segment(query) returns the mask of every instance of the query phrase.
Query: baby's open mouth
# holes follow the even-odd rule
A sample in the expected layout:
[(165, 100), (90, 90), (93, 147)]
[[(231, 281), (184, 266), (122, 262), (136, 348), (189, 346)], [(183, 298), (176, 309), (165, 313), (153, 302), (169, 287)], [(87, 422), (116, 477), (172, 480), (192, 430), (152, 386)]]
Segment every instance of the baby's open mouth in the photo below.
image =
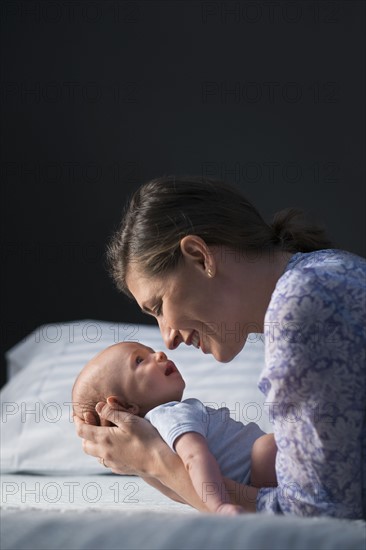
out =
[(177, 370), (173, 362), (169, 361), (166, 366), (165, 371), (165, 376), (168, 376), (177, 371)]

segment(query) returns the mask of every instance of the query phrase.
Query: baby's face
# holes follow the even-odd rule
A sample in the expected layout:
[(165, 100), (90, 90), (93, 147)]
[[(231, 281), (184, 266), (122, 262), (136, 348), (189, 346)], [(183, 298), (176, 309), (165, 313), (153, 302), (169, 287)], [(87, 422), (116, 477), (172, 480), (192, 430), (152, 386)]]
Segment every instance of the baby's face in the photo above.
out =
[[(126, 342), (112, 345), (100, 355), (100, 359), (105, 365), (105, 370), (99, 370), (100, 376), (103, 380), (103, 386), (106, 382), (111, 391), (106, 397), (113, 395), (118, 396), (118, 389), (127, 402), (138, 405), (138, 414), (144, 415), (155, 406), (171, 401), (180, 401), (186, 384), (174, 363), (168, 359), (164, 352), (156, 352), (152, 349), (139, 343), (131, 342)], [(108, 393), (107, 387), (104, 393)]]

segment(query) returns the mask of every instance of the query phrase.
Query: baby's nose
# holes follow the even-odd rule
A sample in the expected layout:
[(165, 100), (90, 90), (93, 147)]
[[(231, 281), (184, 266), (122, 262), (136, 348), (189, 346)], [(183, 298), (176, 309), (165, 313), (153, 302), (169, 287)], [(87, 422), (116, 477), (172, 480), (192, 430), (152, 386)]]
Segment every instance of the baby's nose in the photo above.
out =
[(158, 362), (167, 360), (167, 357), (165, 353), (161, 351), (157, 351), (159, 352), (156, 352), (156, 358)]

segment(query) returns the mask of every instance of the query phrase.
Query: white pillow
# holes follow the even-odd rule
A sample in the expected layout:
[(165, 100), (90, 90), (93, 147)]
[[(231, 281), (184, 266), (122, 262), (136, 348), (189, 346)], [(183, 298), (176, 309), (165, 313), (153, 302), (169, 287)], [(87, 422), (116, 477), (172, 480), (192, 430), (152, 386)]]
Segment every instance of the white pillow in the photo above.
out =
[(7, 352), (8, 372), (11, 378), (1, 391), (1, 470), (7, 472), (27, 472), (54, 475), (109, 473), (93, 458), (82, 452), (81, 440), (77, 437), (72, 420), (71, 391), (74, 380), (86, 362), (102, 349), (119, 341), (134, 340), (158, 350), (164, 350), (180, 369), (186, 382), (184, 398), (195, 397), (213, 407), (228, 406), (234, 419), (244, 422), (255, 421), (266, 431), (271, 431), (263, 396), (256, 386), (264, 361), (264, 347), (259, 335), (252, 334), (242, 352), (229, 364), (219, 364), (209, 355), (205, 355), (191, 347), (182, 346), (170, 353), (165, 349), (158, 327), (87, 320), (45, 325), (35, 330), (24, 340)]

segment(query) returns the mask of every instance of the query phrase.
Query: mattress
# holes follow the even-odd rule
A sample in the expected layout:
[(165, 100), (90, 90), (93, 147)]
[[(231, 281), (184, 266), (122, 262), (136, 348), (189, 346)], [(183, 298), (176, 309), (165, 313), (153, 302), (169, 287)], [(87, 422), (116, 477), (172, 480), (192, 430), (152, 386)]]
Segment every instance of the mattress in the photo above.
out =
[(96, 483), (96, 476), (75, 476), (67, 480), (51, 476), (5, 475), (2, 480), (1, 545), (2, 550), (110, 550), (114, 549), (127, 550), (220, 549), (245, 550), (365, 550), (365, 523), (361, 520), (353, 521), (328, 518), (305, 518), (250, 514), (232, 517), (223, 517), (200, 513), (186, 506), (172, 502), (139, 479), (127, 476), (101, 476)]
[[(104, 549), (221, 549), (366, 550), (365, 522), (327, 518), (306, 518), (253, 514), (232, 517), (203, 514), (187, 506), (170, 500), (136, 476), (120, 476), (109, 473), (94, 459), (83, 453), (70, 416), (70, 394), (73, 381), (85, 362), (107, 345), (132, 337), (156, 349), (164, 349), (158, 328), (132, 325), (119, 325), (91, 320), (85, 320), (61, 325), (47, 325), (39, 328), (7, 353), (9, 381), (1, 392), (2, 409), (1, 440), (1, 549), (9, 550), (55, 549), (59, 550)], [(243, 422), (256, 421), (264, 431), (271, 431), (265, 400), (256, 385), (263, 363), (263, 343), (259, 335), (250, 335), (249, 341), (239, 356), (229, 365), (215, 364), (212, 358), (181, 347), (169, 354), (180, 369), (187, 383), (186, 397), (195, 397), (213, 407), (228, 406), (232, 417)]]

